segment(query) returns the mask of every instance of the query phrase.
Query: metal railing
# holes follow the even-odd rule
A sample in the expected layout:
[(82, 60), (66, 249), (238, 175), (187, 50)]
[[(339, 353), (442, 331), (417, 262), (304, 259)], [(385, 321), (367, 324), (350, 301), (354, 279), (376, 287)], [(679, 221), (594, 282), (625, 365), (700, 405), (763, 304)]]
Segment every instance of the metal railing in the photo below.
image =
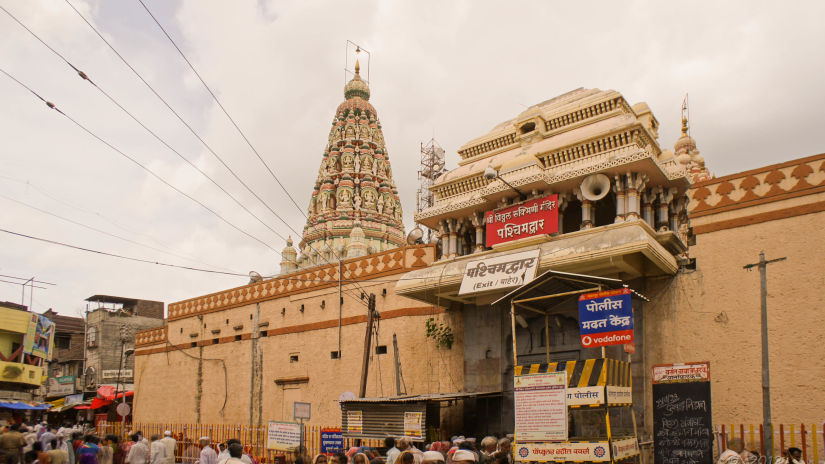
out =
[[(174, 423), (127, 423), (124, 430), (119, 423), (104, 422), (98, 423), (96, 432), (100, 436), (112, 434), (128, 441), (127, 433), (140, 431), (147, 439), (156, 434), (161, 438), (167, 430), (172, 432), (172, 436), (177, 440), (175, 455), (175, 463), (194, 464), (199, 458), (200, 451), (198, 443), (200, 437), (209, 437), (215, 450), (220, 452), (219, 445), (232, 438), (240, 440), (244, 448), (244, 453), (249, 455), (258, 463), (289, 462), (294, 462), (295, 453), (271, 450), (267, 449), (267, 425), (253, 426), (238, 424), (196, 424)], [(316, 426), (304, 424), (304, 444), (310, 457), (320, 453), (321, 443), (321, 430), (338, 426)], [(383, 447), (383, 441), (376, 439), (363, 439), (360, 446), (375, 447)], [(344, 451), (354, 445), (355, 439), (344, 439)]]

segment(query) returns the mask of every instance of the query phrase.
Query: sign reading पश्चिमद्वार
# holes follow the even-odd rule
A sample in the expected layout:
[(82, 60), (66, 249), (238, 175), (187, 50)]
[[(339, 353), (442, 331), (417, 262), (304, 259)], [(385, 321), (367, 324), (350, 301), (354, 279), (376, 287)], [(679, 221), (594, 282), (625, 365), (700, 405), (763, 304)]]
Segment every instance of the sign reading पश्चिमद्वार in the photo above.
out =
[(628, 287), (616, 290), (612, 290), (580, 295), (579, 303), (581, 345), (586, 348), (631, 343), (634, 339), (631, 291)]
[(459, 295), (475, 293), (523, 285), (533, 280), (538, 269), (540, 249), (536, 249), (528, 251), (470, 261), (466, 264), (459, 291)]
[(556, 193), (544, 197), (526, 201), (520, 204), (488, 212), (486, 216), (486, 246), (491, 247), (496, 244), (533, 236), (554, 233), (558, 231), (558, 197)]

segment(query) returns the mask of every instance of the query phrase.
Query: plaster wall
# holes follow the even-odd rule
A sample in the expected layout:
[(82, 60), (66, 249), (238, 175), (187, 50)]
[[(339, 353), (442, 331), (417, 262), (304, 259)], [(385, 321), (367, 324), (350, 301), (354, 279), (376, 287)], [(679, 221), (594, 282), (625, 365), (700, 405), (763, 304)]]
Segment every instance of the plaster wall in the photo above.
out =
[[(168, 322), (168, 342), (138, 348), (135, 420), (150, 422), (251, 423), (292, 420), (292, 402), (299, 401), (312, 403), (312, 424), (333, 425), (340, 423), (339, 396), (346, 391), (358, 394), (366, 326), (366, 308), (360, 297), (359, 289), (376, 294), (378, 339), (373, 338), (367, 393), (368, 397), (395, 395), (395, 372), (392, 341), (393, 333), (397, 336), (404, 388), (408, 394), (462, 391), (464, 383), (463, 358), (463, 328), (460, 314), (396, 295), (394, 289), (397, 277), (386, 276), (359, 283), (360, 289), (345, 285), (340, 359), (333, 359), (331, 353), (338, 350), (338, 287), (315, 290)], [(446, 322), (452, 328), (455, 338), (452, 349), (436, 349), (434, 340), (426, 337), (425, 321), (430, 317)], [(386, 346), (387, 354), (375, 354), (376, 346)], [(256, 336), (259, 352), (253, 352), (253, 340)], [(202, 375), (197, 375), (201, 363)]]
[(821, 243), (821, 235), (825, 227), (825, 213), (814, 213), (722, 230), (698, 235), (690, 253), (696, 260), (696, 271), (684, 270), (672, 278), (649, 279), (646, 291), (652, 302), (645, 305), (644, 314), (646, 412), (650, 420), (650, 369), (653, 364), (695, 361), (711, 361), (713, 423), (760, 423), (762, 419), (760, 305), (760, 278), (758, 269), (744, 270), (743, 265), (758, 262), (760, 251), (764, 251), (768, 260), (787, 256), (786, 261), (768, 265), (767, 272), (771, 396), (773, 419), (776, 423), (820, 423), (823, 419), (821, 404), (825, 404), (825, 364), (821, 359), (821, 348), (825, 343), (825, 315), (821, 310), (820, 290), (825, 282), (825, 248)]

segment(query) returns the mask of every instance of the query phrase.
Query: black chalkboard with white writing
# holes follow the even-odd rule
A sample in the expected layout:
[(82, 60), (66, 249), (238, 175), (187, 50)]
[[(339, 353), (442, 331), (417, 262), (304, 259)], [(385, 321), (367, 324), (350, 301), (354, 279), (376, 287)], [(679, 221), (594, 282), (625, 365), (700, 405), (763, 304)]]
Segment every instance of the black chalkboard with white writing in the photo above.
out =
[(653, 383), (654, 454), (654, 464), (710, 464), (714, 463), (711, 412), (710, 381), (689, 381), (687, 382), (661, 383)]

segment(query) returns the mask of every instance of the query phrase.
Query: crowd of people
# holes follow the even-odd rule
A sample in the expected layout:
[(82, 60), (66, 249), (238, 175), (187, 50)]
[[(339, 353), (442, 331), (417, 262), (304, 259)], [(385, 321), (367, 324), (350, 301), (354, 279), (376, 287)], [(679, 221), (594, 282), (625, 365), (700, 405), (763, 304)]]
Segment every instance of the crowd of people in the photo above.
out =
[[(759, 452), (755, 450), (749, 450), (745, 448), (743, 439), (738, 438), (727, 440), (727, 447), (720, 455), (716, 464), (760, 464), (765, 462), (764, 457), (760, 456)], [(792, 447), (781, 451), (781, 456), (775, 457), (774, 464), (805, 464), (802, 454), (802, 450), (796, 447)]]
[[(176, 441), (168, 430), (162, 439), (156, 435), (148, 439), (139, 431), (131, 434), (128, 440), (124, 442), (114, 435), (97, 436), (86, 426), (65, 424), (58, 428), (51, 427), (45, 422), (28, 426), (20, 423), (12, 423), (0, 434), (0, 464), (175, 464), (175, 453)], [(221, 464), (217, 461), (210, 464)]]
[[(140, 431), (132, 432), (124, 442), (114, 435), (97, 436), (88, 425), (64, 425), (58, 428), (51, 427), (44, 422), (30, 425), (15, 423), (6, 427), (0, 435), (0, 464), (175, 464), (181, 462), (187, 464), (259, 464), (253, 456), (244, 452), (245, 448), (238, 439), (230, 439), (223, 443), (213, 444), (209, 437), (201, 437), (196, 448), (193, 443), (181, 456), (176, 456), (177, 441), (171, 431), (166, 431), (163, 437), (154, 434), (147, 439)], [(385, 439), (384, 448), (354, 447), (331, 454), (319, 454), (311, 458), (302, 446), (296, 451), (294, 464), (514, 464), (510, 439), (486, 436), (477, 443), (475, 438), (457, 436), (448, 441), (435, 441), (419, 448), (407, 437)], [(727, 441), (727, 448), (720, 454), (717, 464), (753, 464), (766, 462), (757, 452), (745, 449), (742, 439), (735, 438)], [(783, 451), (782, 456), (774, 458), (774, 464), (805, 464), (800, 449), (793, 447)]]
[[(312, 464), (513, 464), (510, 439), (490, 436), (483, 438), (477, 447), (476, 438), (466, 438), (462, 436), (458, 436), (449, 441), (437, 441), (424, 446), (419, 450), (408, 437), (395, 438), (385, 438), (384, 453), (375, 448), (359, 447), (354, 447), (345, 452), (340, 452), (329, 456), (322, 454), (317, 455), (312, 459)], [(299, 453), (294, 464), (306, 464), (307, 458)]]

